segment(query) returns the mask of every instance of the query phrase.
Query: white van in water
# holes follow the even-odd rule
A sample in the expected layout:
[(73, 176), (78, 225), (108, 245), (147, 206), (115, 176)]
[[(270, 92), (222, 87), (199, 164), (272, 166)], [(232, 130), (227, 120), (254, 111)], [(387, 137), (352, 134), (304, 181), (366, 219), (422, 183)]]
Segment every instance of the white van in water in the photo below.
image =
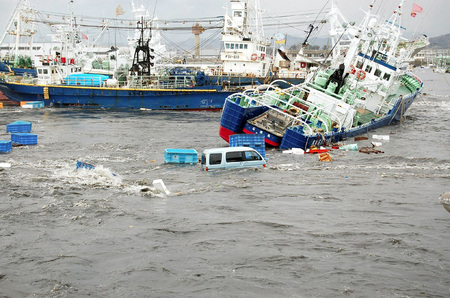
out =
[(254, 149), (249, 147), (225, 147), (221, 148), (205, 149), (202, 154), (201, 160), (201, 164), (202, 170), (209, 171), (215, 169), (228, 169), (235, 168), (258, 167), (266, 167), (266, 160), (262, 157), (260, 153)]

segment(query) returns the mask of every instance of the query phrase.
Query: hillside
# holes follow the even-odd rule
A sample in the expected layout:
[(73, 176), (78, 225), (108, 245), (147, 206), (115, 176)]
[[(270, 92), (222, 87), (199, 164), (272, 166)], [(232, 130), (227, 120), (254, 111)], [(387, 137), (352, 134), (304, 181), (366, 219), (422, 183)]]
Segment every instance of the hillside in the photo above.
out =
[(438, 37), (429, 38), (430, 44), (429, 48), (430, 47), (435, 48), (449, 49), (450, 47), (450, 34), (445, 34), (447, 35), (436, 36)]

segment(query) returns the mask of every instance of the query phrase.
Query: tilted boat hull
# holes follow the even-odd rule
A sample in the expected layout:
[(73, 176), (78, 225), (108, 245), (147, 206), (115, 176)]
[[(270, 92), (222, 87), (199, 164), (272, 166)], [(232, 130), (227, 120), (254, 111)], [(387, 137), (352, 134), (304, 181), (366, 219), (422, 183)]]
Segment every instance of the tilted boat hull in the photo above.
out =
[[(366, 133), (370, 130), (376, 129), (399, 121), (404, 114), (411, 105), (421, 90), (420, 89), (406, 96), (396, 104), (388, 114), (370, 122), (350, 129), (334, 130), (327, 133), (308, 135), (303, 132), (303, 129), (296, 127), (289, 127), (278, 145), (274, 144), (270, 139), (266, 138), (266, 144), (284, 149), (298, 148), (307, 149), (312, 146), (320, 146), (330, 144), (352, 137)], [(234, 102), (228, 98), (225, 102), (223, 109), (220, 127), (219, 134), (225, 141), (229, 142), (229, 136), (233, 134), (246, 133), (252, 133), (249, 129), (245, 129), (248, 119), (252, 118), (265, 112), (268, 108), (260, 107), (241, 107), (238, 102)]]

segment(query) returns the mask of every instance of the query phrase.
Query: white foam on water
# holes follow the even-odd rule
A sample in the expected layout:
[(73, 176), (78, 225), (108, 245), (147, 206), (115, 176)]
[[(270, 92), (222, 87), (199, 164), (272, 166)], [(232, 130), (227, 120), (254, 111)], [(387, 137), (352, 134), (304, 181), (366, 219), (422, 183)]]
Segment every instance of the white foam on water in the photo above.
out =
[(81, 185), (88, 185), (98, 187), (116, 187), (118, 188), (122, 186), (122, 177), (114, 174), (111, 170), (102, 166), (97, 166), (93, 169), (86, 169), (84, 168), (76, 169), (74, 165), (59, 168), (54, 171), (54, 179), (62, 180), (66, 183), (75, 183)]

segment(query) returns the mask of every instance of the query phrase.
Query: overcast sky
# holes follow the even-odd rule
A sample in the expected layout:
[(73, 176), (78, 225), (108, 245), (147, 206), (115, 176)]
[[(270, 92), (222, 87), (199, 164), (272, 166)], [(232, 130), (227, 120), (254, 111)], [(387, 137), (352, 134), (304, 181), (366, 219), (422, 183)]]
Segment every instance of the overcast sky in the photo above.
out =
[[(260, 0), (260, 7), (264, 17), (264, 21), (273, 24), (269, 28), (265, 28), (265, 35), (269, 37), (275, 32), (280, 31), (289, 35), (304, 38), (307, 25), (286, 26), (285, 24), (302, 21), (313, 21), (315, 17), (313, 13), (308, 19), (303, 13), (308, 12), (318, 13), (325, 6), (326, 10), (330, 5), (331, 0)], [(413, 33), (422, 33), (432, 37), (450, 33), (449, 13), (450, 9), (450, 0), (405, 0), (403, 15), (403, 25), (407, 30), (407, 38)], [(135, 0), (135, 4), (144, 4), (151, 13), (155, 12), (160, 19), (199, 18), (219, 16), (224, 16), (225, 8), (229, 6), (229, 0)], [(121, 6), (126, 13), (121, 18), (132, 18), (130, 0), (74, 0), (74, 12), (78, 15), (105, 17), (115, 17), (117, 4)], [(363, 15), (361, 9), (366, 9), (374, 0), (337, 0), (338, 6), (348, 21), (359, 21)], [(29, 0), (30, 5), (37, 10), (55, 12), (68, 12), (68, 6), (69, 0)], [(2, 35), (19, 0), (1, 0), (0, 21), (0, 28)], [(375, 0), (375, 11), (392, 12), (400, 2), (399, 0)], [(423, 13), (418, 13), (415, 18), (410, 16), (414, 2), (423, 8)], [(285, 16), (294, 15), (290, 18), (277, 19), (277, 16)], [(323, 30), (319, 35), (326, 36), (327, 32)], [(273, 25), (280, 22), (279, 26)]]

